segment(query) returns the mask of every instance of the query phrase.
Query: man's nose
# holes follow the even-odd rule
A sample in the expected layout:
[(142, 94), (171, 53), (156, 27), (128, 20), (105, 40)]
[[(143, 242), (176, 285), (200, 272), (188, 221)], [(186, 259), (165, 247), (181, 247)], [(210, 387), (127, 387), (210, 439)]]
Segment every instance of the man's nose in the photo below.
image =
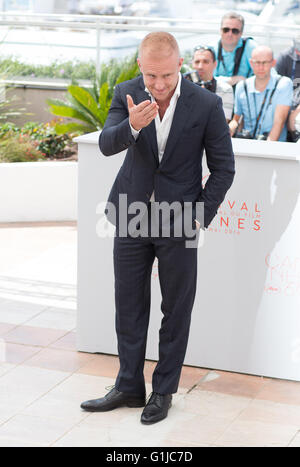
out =
[(156, 80), (155, 85), (155, 89), (159, 90), (164, 89), (165, 85), (163, 80)]

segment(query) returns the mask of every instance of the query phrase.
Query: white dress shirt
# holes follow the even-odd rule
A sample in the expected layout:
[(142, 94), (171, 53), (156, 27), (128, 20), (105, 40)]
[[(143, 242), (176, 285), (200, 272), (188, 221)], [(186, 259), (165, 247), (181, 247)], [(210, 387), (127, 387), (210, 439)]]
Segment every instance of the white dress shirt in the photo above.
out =
[[(168, 107), (162, 119), (160, 119), (159, 112), (155, 119), (156, 133), (158, 150), (158, 154), (159, 162), (161, 162), (165, 149), (168, 138), (174, 115), (178, 99), (180, 95), (181, 81), (182, 77), (180, 72), (178, 75), (178, 82), (173, 95), (171, 99)], [(136, 140), (140, 131), (135, 130), (130, 124), (132, 133), (132, 134)], [(151, 102), (155, 102), (155, 99), (146, 87), (145, 90), (149, 95), (151, 99)], [(153, 191), (150, 201), (154, 201), (154, 193)]]

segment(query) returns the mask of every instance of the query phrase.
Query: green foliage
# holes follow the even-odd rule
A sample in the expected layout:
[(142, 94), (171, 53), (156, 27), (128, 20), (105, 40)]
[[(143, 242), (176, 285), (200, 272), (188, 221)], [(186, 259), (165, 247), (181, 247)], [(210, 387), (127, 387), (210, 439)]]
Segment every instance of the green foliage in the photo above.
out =
[(66, 100), (54, 99), (50, 99), (46, 102), (50, 105), (50, 111), (57, 116), (74, 119), (80, 122), (66, 122), (56, 125), (56, 132), (61, 133), (77, 132), (80, 133), (87, 133), (99, 130), (103, 128), (110, 106), (115, 85), (126, 80), (130, 80), (140, 74), (135, 55), (133, 59), (124, 61), (119, 63), (113, 61), (108, 64), (104, 64), (100, 75), (94, 79), (91, 88), (83, 87), (76, 85), (69, 85)]
[(14, 131), (10, 130), (0, 139), (0, 162), (22, 162), (43, 160), (45, 157), (37, 148), (36, 146), (28, 135), (19, 135)]
[(6, 123), (0, 126), (0, 162), (20, 162), (41, 160), (48, 159), (56, 159), (65, 158), (73, 154), (73, 144), (71, 138), (68, 134), (58, 135), (55, 129), (56, 121), (45, 124), (39, 124), (35, 122), (27, 122), (21, 129), (11, 123)]
[[(90, 60), (91, 61), (82, 62), (78, 60), (73, 60), (65, 61), (55, 60), (47, 65), (41, 65), (29, 64), (21, 61), (17, 58), (12, 56), (0, 59), (0, 76), (4, 74), (11, 76), (43, 78), (66, 79), (74, 83), (80, 80), (93, 80), (96, 76), (96, 67), (94, 61)], [(118, 75), (121, 73), (123, 65), (123, 61), (112, 59), (111, 61), (101, 66), (101, 76), (102, 74), (105, 80), (101, 82), (107, 81), (108, 74), (110, 80), (115, 82)], [(187, 68), (185, 64), (190, 64), (191, 58), (191, 52), (186, 52), (182, 73)]]
[(0, 139), (1, 139), (5, 136), (7, 132), (15, 133), (19, 133), (19, 130), (17, 126), (13, 123), (8, 122), (1, 125), (0, 126)]
[(54, 61), (48, 65), (36, 65), (25, 63), (14, 57), (10, 57), (0, 60), (0, 75), (4, 70), (7, 71), (8, 69), (11, 76), (46, 78), (66, 79), (74, 81), (81, 79), (90, 79), (96, 75), (96, 70), (94, 62), (91, 61), (87, 62), (83, 62), (71, 60), (63, 62), (58, 60)]
[(8, 76), (0, 72), (0, 123), (5, 120), (7, 120), (11, 117), (19, 116), (24, 109), (19, 109), (17, 110), (12, 107), (12, 104), (18, 99), (14, 96), (10, 98), (7, 98), (5, 84), (4, 86), (3, 81)]
[[(16, 109), (13, 107), (15, 102), (19, 100), (15, 95), (7, 99), (6, 92), (6, 88), (4, 82), (9, 76), (10, 70), (7, 66), (0, 68), (0, 122), (9, 120), (11, 117), (15, 117), (21, 115), (25, 110), (24, 108), (20, 108)], [(31, 115), (28, 112), (27, 115)]]
[(56, 158), (60, 156), (64, 157), (65, 156), (64, 152), (68, 144), (71, 144), (71, 138), (66, 134), (58, 135), (55, 129), (55, 123), (39, 124), (35, 122), (27, 122), (21, 130), (21, 135), (28, 135), (32, 140), (36, 142), (36, 147), (42, 154), (51, 159)]

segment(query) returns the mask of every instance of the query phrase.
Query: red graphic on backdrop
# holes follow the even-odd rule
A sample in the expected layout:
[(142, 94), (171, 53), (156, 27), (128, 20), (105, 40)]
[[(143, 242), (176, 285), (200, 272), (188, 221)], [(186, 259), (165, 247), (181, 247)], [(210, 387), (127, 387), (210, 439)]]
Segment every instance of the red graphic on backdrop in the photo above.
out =
[(288, 255), (284, 256), (280, 256), (279, 254), (268, 254), (265, 259), (265, 263), (267, 267), (267, 276), (265, 288), (265, 292), (269, 294), (283, 294), (287, 296), (292, 296), (300, 294), (300, 257), (293, 257)]
[[(239, 235), (244, 231), (251, 231), (256, 232), (260, 231), (262, 227), (261, 222), (261, 207), (259, 202), (251, 203), (245, 200), (229, 199), (226, 198), (219, 208), (216, 216), (208, 229), (211, 232), (221, 232), (227, 234), (235, 234)], [(203, 189), (210, 174), (209, 173), (202, 177), (202, 183)]]
[(261, 208), (258, 202), (252, 203), (252, 204), (246, 201), (235, 200), (231, 199), (226, 199), (219, 208), (215, 218), (208, 231), (217, 232), (222, 232), (230, 234), (239, 234), (246, 230), (251, 230), (257, 233), (261, 228)]

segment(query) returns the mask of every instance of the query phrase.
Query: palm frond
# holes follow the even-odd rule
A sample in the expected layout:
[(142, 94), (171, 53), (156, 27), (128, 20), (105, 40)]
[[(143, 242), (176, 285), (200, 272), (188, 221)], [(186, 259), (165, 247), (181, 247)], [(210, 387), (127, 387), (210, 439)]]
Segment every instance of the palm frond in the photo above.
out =
[(100, 129), (104, 126), (108, 113), (110, 107), (114, 89), (116, 85), (126, 80), (130, 80), (139, 74), (136, 56), (132, 59), (121, 62), (116, 61), (112, 61), (107, 64), (102, 65), (101, 74), (92, 80), (92, 87), (84, 87), (73, 84), (69, 86), (65, 101), (58, 99), (50, 99), (47, 101), (50, 107), (50, 111), (56, 115), (69, 118), (73, 118), (84, 123), (84, 125), (77, 123), (58, 124), (60, 131), (63, 129), (67, 132), (73, 131), (75, 127), (80, 131), (96, 131)]

